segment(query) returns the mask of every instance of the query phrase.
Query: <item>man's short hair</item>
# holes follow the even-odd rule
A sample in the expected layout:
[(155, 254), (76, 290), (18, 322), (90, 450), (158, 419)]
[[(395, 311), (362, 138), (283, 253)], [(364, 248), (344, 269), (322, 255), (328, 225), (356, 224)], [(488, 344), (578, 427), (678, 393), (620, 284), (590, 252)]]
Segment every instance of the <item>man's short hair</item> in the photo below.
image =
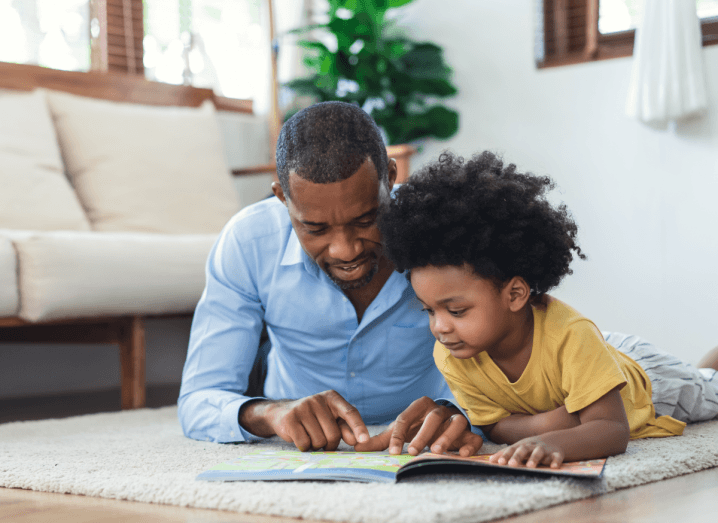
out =
[(367, 158), (371, 158), (381, 183), (386, 183), (388, 175), (388, 157), (379, 129), (374, 121), (366, 112), (356, 105), (344, 102), (332, 101), (315, 104), (295, 114), (284, 124), (279, 135), (276, 150), (277, 173), (284, 194), (289, 197), (289, 173), (293, 171), (302, 178), (311, 182), (326, 184), (344, 180), (355, 174)]

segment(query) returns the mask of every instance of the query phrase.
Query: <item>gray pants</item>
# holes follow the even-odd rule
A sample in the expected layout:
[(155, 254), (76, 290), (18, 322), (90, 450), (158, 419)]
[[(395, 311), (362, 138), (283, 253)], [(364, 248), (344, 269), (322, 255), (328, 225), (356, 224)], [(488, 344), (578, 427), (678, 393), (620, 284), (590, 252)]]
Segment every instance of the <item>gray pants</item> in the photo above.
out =
[(718, 371), (711, 369), (698, 369), (637, 336), (619, 333), (601, 332), (609, 344), (630, 357), (644, 369), (652, 384), (652, 398), (656, 411), (656, 416), (668, 415), (678, 420), (686, 422), (704, 421), (718, 417)]

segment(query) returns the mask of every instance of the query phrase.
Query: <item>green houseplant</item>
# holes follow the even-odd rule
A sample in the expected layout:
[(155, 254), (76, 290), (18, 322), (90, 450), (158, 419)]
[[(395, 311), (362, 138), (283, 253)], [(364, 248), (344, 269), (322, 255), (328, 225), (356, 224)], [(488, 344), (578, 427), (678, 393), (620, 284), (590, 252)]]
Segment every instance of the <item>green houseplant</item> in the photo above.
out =
[[(387, 20), (387, 11), (407, 4), (414, 0), (329, 0), (328, 23), (312, 25), (292, 31), (305, 36), (297, 43), (307, 50), (303, 61), (311, 75), (283, 84), (299, 96), (307, 96), (316, 102), (338, 100), (356, 103), (368, 111), (385, 133), (389, 145), (411, 142), (428, 137), (447, 139), (458, 131), (458, 113), (440, 103), (439, 99), (453, 96), (457, 91), (450, 79), (452, 71), (444, 61), (442, 48), (430, 42), (417, 42), (398, 32)], [(323, 42), (331, 42), (336, 38), (336, 49), (332, 49)]]

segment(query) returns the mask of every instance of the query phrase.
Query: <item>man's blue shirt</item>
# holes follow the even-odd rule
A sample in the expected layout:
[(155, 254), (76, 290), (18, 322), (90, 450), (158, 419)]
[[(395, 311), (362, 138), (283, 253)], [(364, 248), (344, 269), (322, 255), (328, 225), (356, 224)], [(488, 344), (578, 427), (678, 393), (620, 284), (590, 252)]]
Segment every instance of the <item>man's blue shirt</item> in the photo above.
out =
[(333, 389), (358, 409), (366, 424), (388, 424), (413, 401), (422, 396), (454, 399), (447, 384), (435, 366), (432, 353), (435, 340), (430, 331), (428, 319), (404, 275), (393, 272), (358, 324), (355, 309), (343, 293), (304, 251), (293, 229), (285, 206), (277, 198), (269, 198), (242, 210), (227, 224), (210, 253), (206, 268), (206, 287), (195, 311), (179, 400), (179, 417), (185, 434), (191, 438), (221, 442), (250, 441), (260, 439), (239, 426), (238, 413), (241, 405), (253, 398), (244, 395), (257, 350), (264, 321), (271, 341), (264, 393), (268, 399), (296, 399)]

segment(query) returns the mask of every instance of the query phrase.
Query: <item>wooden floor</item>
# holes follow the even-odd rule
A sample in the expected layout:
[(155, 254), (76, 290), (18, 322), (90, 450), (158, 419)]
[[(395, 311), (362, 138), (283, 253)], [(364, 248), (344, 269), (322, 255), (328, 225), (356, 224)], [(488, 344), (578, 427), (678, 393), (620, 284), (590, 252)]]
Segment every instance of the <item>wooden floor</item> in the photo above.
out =
[[(501, 520), (507, 523), (673, 523), (679, 522), (710, 523), (718, 522), (718, 467), (709, 470), (563, 505)], [(87, 522), (173, 523), (186, 522), (298, 523), (316, 523), (311, 520), (241, 514), (215, 510), (196, 509), (69, 495), (0, 488), (0, 522), (51, 522), (62, 521), (82, 523)], [(40, 419), (44, 417), (62, 417), (90, 412), (118, 410), (119, 406), (119, 391), (106, 391), (99, 393), (6, 400), (0, 400), (0, 422), (18, 419)], [(175, 404), (178, 387), (172, 385), (148, 389), (148, 404), (153, 407)]]

